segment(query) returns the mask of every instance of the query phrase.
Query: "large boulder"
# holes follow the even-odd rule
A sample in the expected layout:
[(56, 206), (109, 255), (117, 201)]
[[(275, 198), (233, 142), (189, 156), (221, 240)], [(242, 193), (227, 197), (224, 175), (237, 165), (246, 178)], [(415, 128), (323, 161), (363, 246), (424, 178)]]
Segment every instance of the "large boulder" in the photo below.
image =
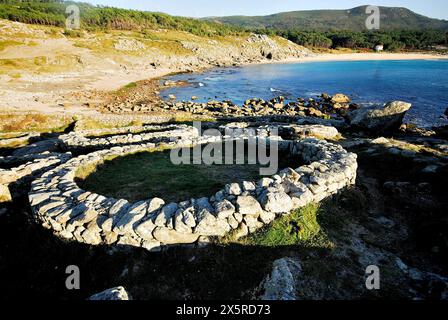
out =
[(398, 129), (402, 123), (404, 117), (406, 113), (411, 107), (410, 103), (399, 101), (392, 101), (381, 107), (376, 107), (362, 108), (352, 112), (349, 116), (350, 125), (355, 128), (363, 129), (369, 131), (377, 133), (390, 132)]
[(335, 94), (331, 99), (332, 102), (334, 103), (338, 103), (342, 104), (346, 103), (350, 103), (350, 98), (344, 94), (338, 93), (339, 94)]
[(120, 287), (111, 288), (96, 294), (95, 294), (88, 298), (88, 300), (101, 301), (117, 301), (130, 300), (129, 294), (127, 292), (124, 288), (120, 286)]

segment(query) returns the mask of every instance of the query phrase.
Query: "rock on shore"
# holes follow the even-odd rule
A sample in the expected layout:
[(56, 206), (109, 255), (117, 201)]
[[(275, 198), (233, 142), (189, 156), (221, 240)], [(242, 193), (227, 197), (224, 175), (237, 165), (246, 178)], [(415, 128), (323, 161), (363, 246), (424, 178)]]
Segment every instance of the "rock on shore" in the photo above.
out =
[(378, 107), (364, 108), (354, 111), (349, 115), (349, 119), (351, 126), (356, 127), (370, 131), (379, 133), (390, 132), (399, 128), (407, 111), (411, 108), (411, 103), (399, 101), (388, 102), (384, 107)]

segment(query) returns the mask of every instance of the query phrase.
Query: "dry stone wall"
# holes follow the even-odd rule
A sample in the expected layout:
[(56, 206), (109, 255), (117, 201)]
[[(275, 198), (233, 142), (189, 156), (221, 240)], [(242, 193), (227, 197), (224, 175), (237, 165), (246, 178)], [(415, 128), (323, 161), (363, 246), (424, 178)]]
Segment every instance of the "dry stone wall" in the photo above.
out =
[[(72, 155), (68, 153), (63, 154), (59, 153), (44, 152), (44, 153), (34, 155), (33, 160), (22, 164), (19, 166), (7, 169), (0, 169), (0, 202), (8, 202), (12, 200), (12, 193), (10, 189), (10, 185), (28, 182), (43, 172), (52, 168), (70, 159)], [(26, 191), (22, 194), (26, 195)], [(20, 189), (19, 187), (14, 189)]]
[[(181, 137), (193, 138), (198, 136), (198, 131), (193, 127), (185, 125), (169, 125), (159, 126), (149, 125), (147, 126), (139, 127), (141, 131), (137, 132), (137, 128), (132, 127), (124, 128), (120, 128), (113, 130), (109, 129), (105, 130), (89, 130), (78, 132), (73, 132), (59, 137), (64, 147), (69, 150), (78, 149), (100, 149), (109, 148), (115, 146), (133, 144), (138, 144), (160, 140), (175, 139)], [(109, 134), (107, 136), (101, 137), (105, 133)]]
[[(177, 203), (166, 203), (163, 199), (155, 198), (131, 204), (125, 199), (114, 199), (80, 189), (75, 182), (76, 171), (83, 166), (98, 165), (104, 162), (105, 158), (124, 155), (146, 150), (160, 146), (160, 144), (144, 143), (123, 146), (97, 151), (71, 159), (65, 163), (47, 172), (32, 182), (29, 200), (36, 219), (45, 227), (53, 230), (59, 237), (93, 245), (103, 244), (142, 247), (151, 251), (157, 251), (169, 245), (194, 244), (200, 246), (208, 242), (211, 237), (221, 237), (233, 231), (237, 238), (252, 233), (280, 216), (313, 202), (317, 202), (356, 182), (357, 155), (345, 151), (342, 147), (323, 140), (311, 139), (281, 141), (281, 148), (289, 150), (291, 155), (301, 155), (307, 164), (296, 168), (289, 168), (282, 170), (272, 177), (266, 177), (256, 181), (245, 181), (241, 183), (229, 183), (221, 190), (213, 195), (198, 199), (190, 199)], [(199, 136), (190, 135), (162, 144), (166, 147), (175, 148), (222, 141), (220, 136)], [(242, 131), (241, 138), (246, 137)]]

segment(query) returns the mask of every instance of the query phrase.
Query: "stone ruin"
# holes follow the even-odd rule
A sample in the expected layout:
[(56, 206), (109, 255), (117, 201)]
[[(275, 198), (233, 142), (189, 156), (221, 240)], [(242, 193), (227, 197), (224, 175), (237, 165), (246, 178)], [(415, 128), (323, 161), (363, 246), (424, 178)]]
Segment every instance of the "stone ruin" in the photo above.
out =
[[(271, 129), (276, 126), (271, 124), (256, 129), (265, 140), (277, 139), (281, 149), (289, 152), (291, 156), (299, 155), (306, 164), (295, 168), (284, 169), (271, 177), (239, 183), (230, 183), (217, 193), (200, 199), (189, 199), (176, 203), (166, 203), (162, 198), (154, 198), (132, 204), (123, 199), (115, 199), (80, 189), (75, 181), (77, 170), (86, 166), (98, 166), (111, 157), (123, 156), (134, 153), (157, 149), (188, 147), (210, 143), (224, 142), (225, 137), (200, 135), (196, 128), (184, 125), (141, 127), (140, 133), (128, 132), (119, 129), (107, 137), (91, 137), (102, 132), (75, 132), (60, 137), (60, 142), (64, 150), (71, 151), (92, 147), (95, 151), (70, 158), (70, 152), (66, 153), (41, 175), (34, 175), (28, 197), (35, 219), (46, 228), (51, 229), (58, 237), (91, 245), (110, 245), (142, 247), (150, 251), (159, 251), (171, 245), (191, 245), (199, 247), (208, 243), (211, 237), (221, 237), (232, 232), (238, 238), (254, 232), (278, 218), (312, 202), (319, 202), (356, 182), (357, 156), (336, 144), (312, 138), (303, 138), (302, 133), (312, 130), (286, 125), (281, 126), (281, 130), (298, 133), (289, 140), (271, 136)], [(247, 128), (242, 128), (237, 139), (247, 139)]]

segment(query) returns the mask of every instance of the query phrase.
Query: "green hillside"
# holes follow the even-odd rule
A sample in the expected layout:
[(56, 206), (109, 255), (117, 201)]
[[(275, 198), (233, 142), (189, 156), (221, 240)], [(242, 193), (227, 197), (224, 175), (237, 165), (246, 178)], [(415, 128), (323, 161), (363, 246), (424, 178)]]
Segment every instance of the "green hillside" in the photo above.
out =
[[(321, 31), (335, 31), (339, 30), (354, 31), (362, 31), (366, 30), (365, 23), (367, 17), (366, 10), (367, 5), (346, 10), (324, 10), (298, 11), (281, 13), (265, 16), (236, 16), (207, 18), (207, 20), (246, 28), (259, 29), (263, 28), (276, 29), (293, 29)], [(381, 17), (381, 30), (448, 30), (448, 21), (429, 18), (405, 8), (389, 7), (380, 7)]]
[(70, 4), (75, 4), (80, 8), (81, 22), (81, 27), (85, 29), (94, 30), (99, 29), (103, 30), (107, 29), (126, 30), (167, 29), (190, 32), (197, 35), (206, 36), (223, 36), (241, 33), (239, 28), (196, 19), (171, 16), (166, 14), (123, 9), (108, 7), (101, 7), (79, 2), (52, 0), (0, 0), (0, 19), (6, 19), (25, 23), (58, 26), (64, 28), (66, 18), (65, 9)]

